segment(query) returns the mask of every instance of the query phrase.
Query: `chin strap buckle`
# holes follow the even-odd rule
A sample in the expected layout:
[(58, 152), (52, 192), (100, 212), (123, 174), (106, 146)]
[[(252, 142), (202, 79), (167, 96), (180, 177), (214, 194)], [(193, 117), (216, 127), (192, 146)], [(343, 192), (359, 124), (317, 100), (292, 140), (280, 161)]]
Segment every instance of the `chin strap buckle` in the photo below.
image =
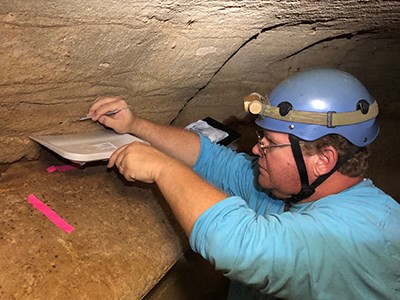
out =
[(311, 196), (315, 191), (315, 189), (308, 185), (309, 186), (302, 186), (301, 190), (298, 194), (294, 195), (290, 198), (290, 201), (296, 203)]

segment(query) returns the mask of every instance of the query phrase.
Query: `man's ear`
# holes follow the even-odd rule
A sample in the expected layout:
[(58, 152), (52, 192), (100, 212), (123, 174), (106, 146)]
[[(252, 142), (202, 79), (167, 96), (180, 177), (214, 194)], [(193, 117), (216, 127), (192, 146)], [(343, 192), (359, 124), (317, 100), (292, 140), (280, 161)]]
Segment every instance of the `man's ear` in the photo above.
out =
[(335, 166), (338, 160), (338, 153), (336, 149), (332, 146), (326, 146), (318, 153), (316, 153), (314, 158), (315, 160), (314, 167), (313, 171), (315, 176), (319, 177), (331, 171)]

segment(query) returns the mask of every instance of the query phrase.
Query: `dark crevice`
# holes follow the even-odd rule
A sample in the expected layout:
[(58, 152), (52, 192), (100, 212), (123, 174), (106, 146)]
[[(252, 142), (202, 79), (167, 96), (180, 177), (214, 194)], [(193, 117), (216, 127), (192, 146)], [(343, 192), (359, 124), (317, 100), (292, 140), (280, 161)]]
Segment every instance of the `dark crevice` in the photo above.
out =
[[(207, 87), (214, 78), (227, 63), (245, 46), (252, 41), (257, 39), (261, 33), (262, 33), (282, 27), (290, 26), (305, 25), (326, 23), (332, 21), (332, 19), (327, 19), (325, 20), (304, 20), (296, 22), (291, 22), (283, 23), (261, 29), (258, 33), (252, 36), (247, 40), (225, 60), (225, 61), (216, 71), (211, 77), (206, 84), (198, 89), (194, 94), (194, 95), (187, 100), (177, 114), (172, 120), (169, 125), (171, 125), (176, 121), (180, 114), (184, 111), (186, 107), (201, 91)], [(322, 43), (327, 42), (338, 39), (350, 39), (355, 36), (358, 36), (364, 34), (368, 34), (375, 33), (376, 29), (372, 28), (368, 29), (355, 32), (342, 34), (336, 36), (330, 37), (320, 40), (305, 47), (299, 50), (280, 60), (281, 61), (287, 59), (300, 53), (310, 48)]]
[(11, 164), (7, 163), (0, 163), (0, 177), (2, 177), (9, 168)]
[(179, 111), (175, 117), (170, 123), (170, 125), (172, 125), (183, 111), (190, 102), (204, 89), (208, 86), (213, 79), (228, 62), (244, 47), (249, 43), (254, 40), (256, 40), (261, 33), (281, 27), (287, 26), (287, 25), (291, 23), (281, 23), (283, 24), (279, 24), (261, 29), (258, 33), (252, 36), (241, 45), (238, 49), (234, 51), (216, 71), (211, 77), (206, 84), (198, 89), (193, 96), (188, 99)]
[(355, 36), (357, 36), (365, 34), (372, 34), (378, 32), (374, 29), (365, 29), (367, 30), (356, 31), (358, 32), (346, 33), (335, 36), (328, 37), (324, 39), (315, 42), (281, 59), (278, 61), (282, 61), (290, 58), (300, 53), (317, 45), (335, 40), (344, 39), (350, 39), (354, 37)]

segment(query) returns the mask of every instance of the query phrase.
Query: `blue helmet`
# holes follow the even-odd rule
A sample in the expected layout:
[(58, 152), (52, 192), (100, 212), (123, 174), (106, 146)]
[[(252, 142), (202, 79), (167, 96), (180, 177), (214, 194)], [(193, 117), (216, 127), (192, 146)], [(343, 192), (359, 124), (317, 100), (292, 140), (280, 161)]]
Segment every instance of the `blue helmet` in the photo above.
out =
[(313, 69), (297, 73), (289, 77), (278, 85), (266, 98), (254, 93), (245, 98), (245, 109), (259, 116), (256, 121), (257, 125), (268, 130), (291, 134), (303, 140), (312, 141), (329, 134), (337, 134), (342, 136), (358, 147), (366, 146), (375, 140), (379, 132), (379, 128), (376, 121), (378, 113), (378, 107), (377, 103), (360, 81), (348, 73), (334, 69)]

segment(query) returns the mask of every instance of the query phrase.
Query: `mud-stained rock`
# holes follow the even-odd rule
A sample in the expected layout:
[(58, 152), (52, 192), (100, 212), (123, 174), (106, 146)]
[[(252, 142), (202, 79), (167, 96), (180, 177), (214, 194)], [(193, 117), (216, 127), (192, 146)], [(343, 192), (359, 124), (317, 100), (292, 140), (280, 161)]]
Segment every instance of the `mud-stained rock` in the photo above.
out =
[[(0, 254), (1, 258), (0, 263), (0, 299), (89, 299), (139, 299), (144, 295), (157, 283), (182, 255), (187, 246), (183, 233), (170, 213), (158, 191), (147, 185), (135, 184), (128, 184), (114, 172), (107, 171), (105, 165), (89, 165), (83, 168), (63, 173), (47, 173), (45, 168), (54, 164), (59, 165), (64, 163), (54, 158), (42, 159), (14, 164), (0, 175)], [(52, 209), (76, 229), (69, 235), (57, 227), (27, 202), (28, 194), (33, 194)]]

